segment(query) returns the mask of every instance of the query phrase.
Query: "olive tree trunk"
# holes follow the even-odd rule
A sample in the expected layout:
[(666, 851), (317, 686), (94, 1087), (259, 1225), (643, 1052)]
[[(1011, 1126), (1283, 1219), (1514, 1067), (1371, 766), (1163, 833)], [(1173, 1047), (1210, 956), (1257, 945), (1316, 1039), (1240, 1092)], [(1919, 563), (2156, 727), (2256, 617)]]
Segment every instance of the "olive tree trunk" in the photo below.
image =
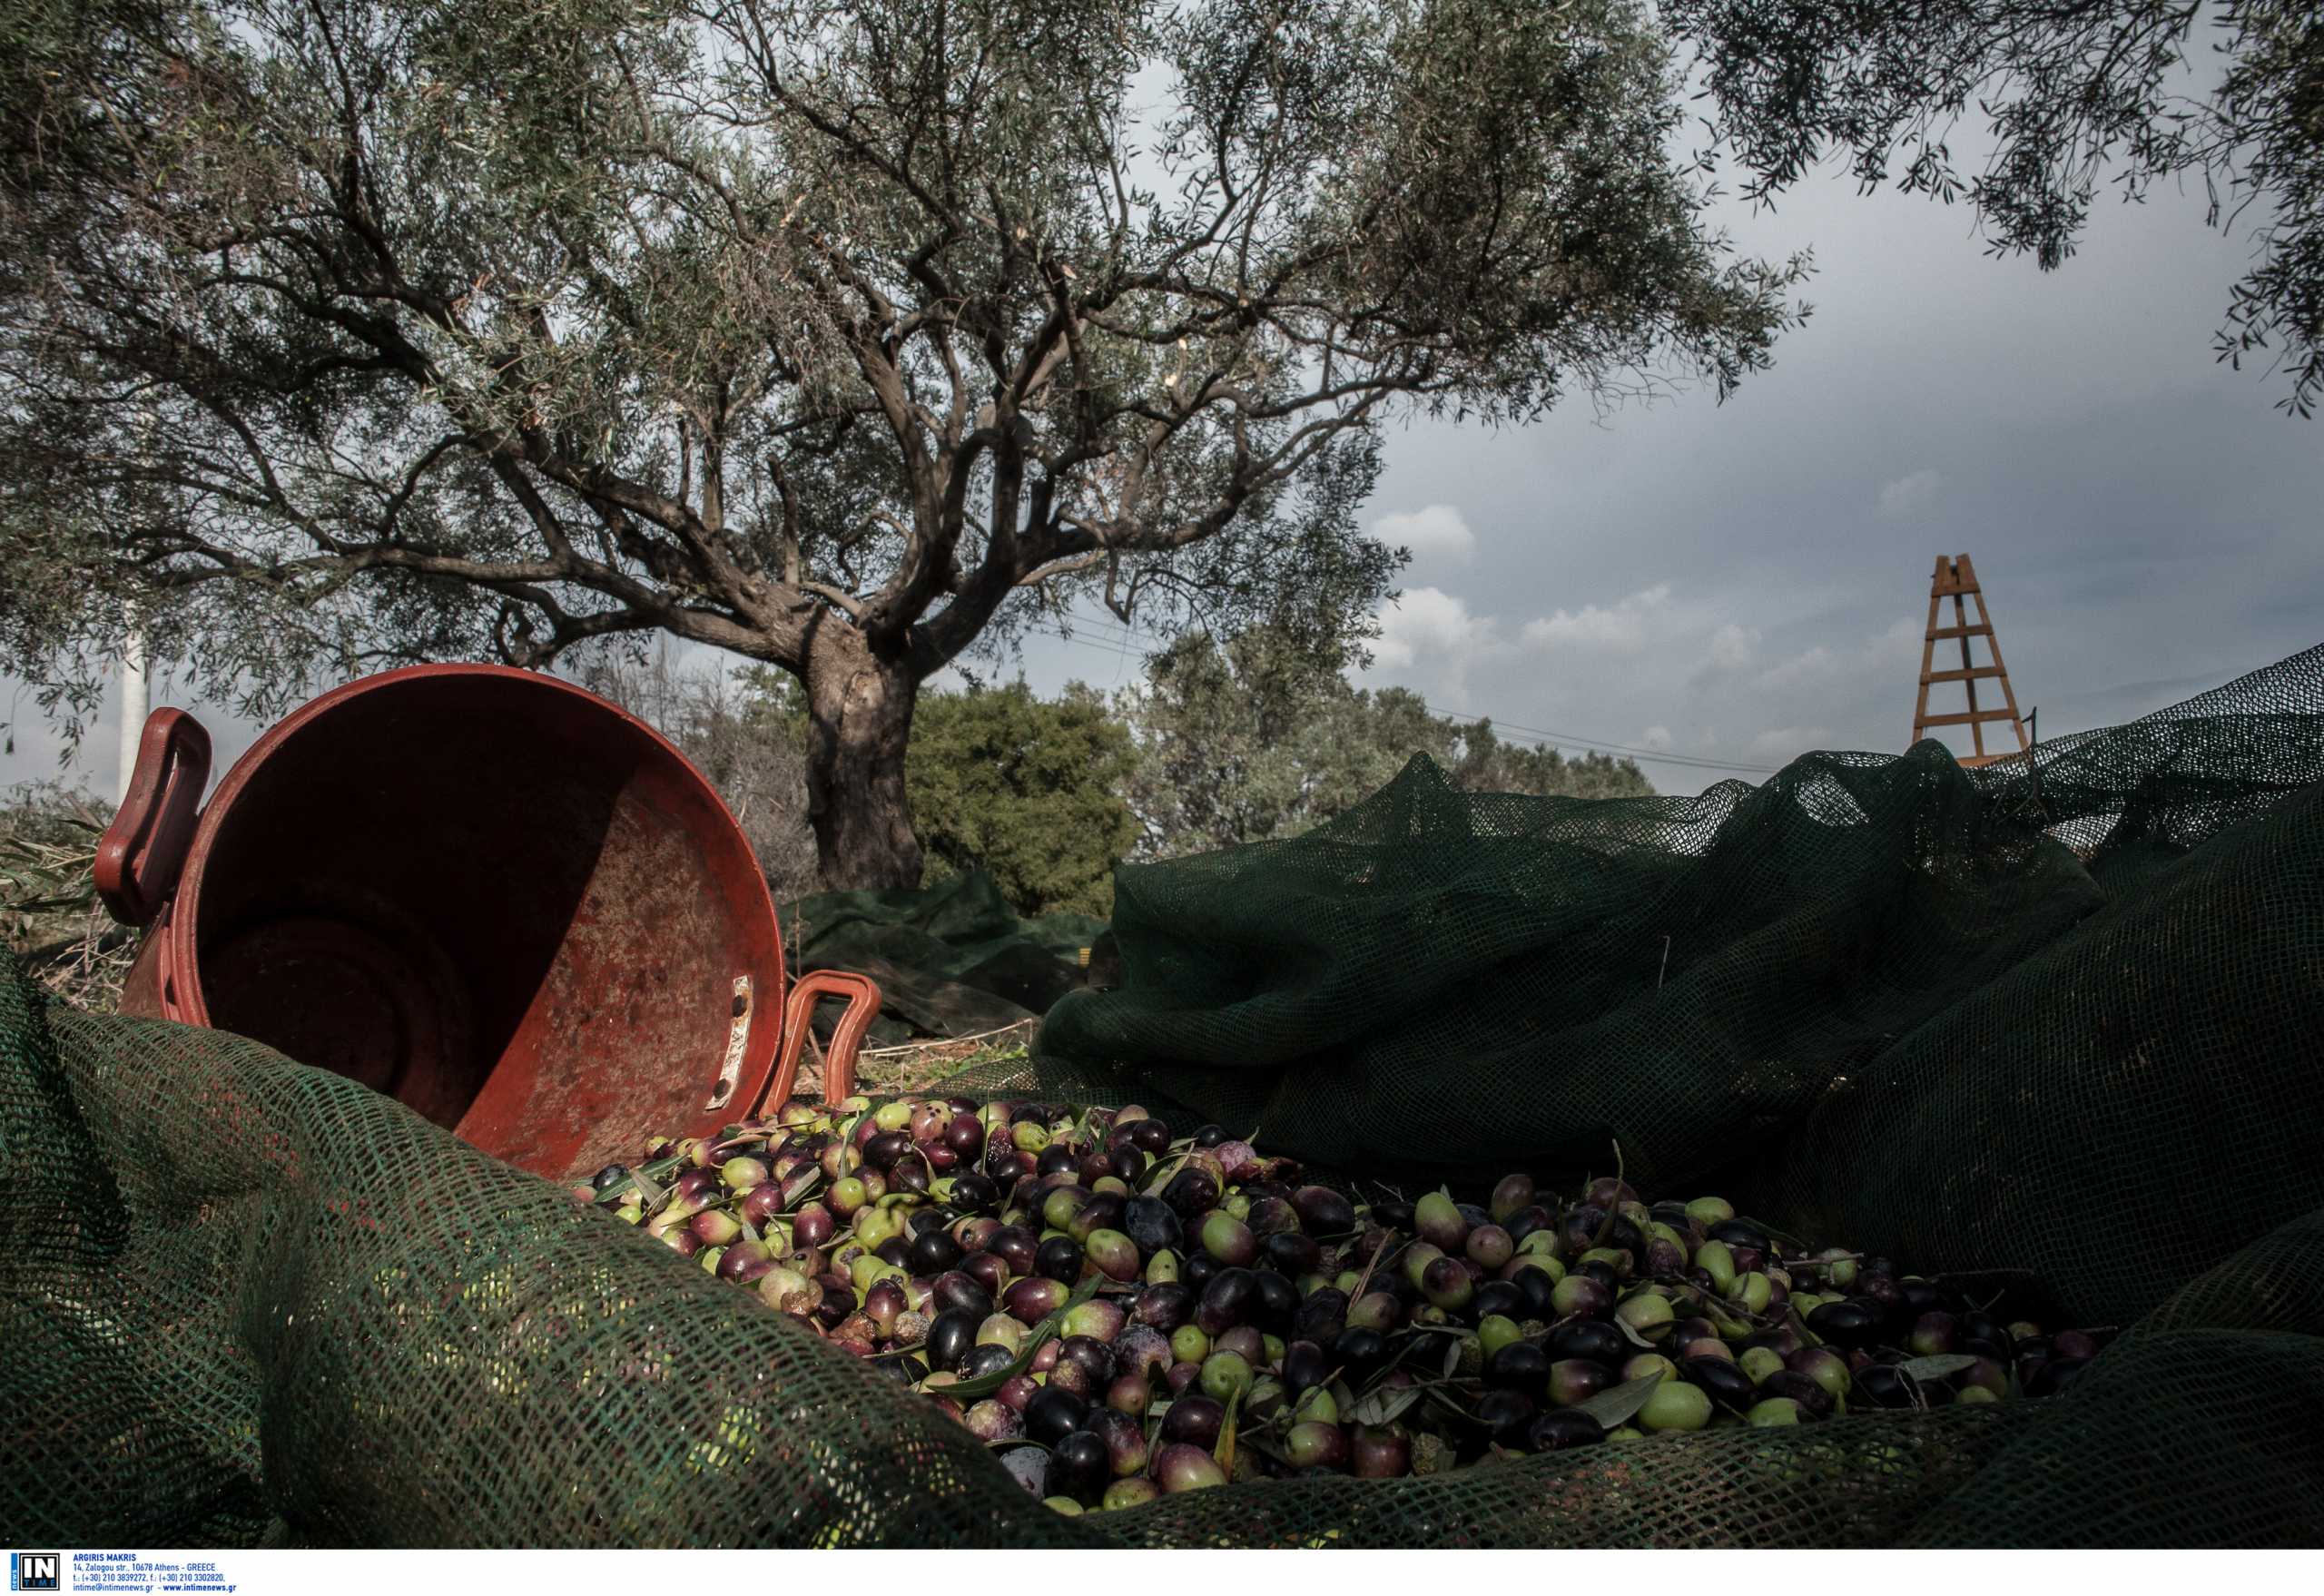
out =
[(877, 659), (857, 636), (826, 634), (812, 648), (804, 678), (808, 707), (807, 770), (809, 809), (823, 886), (834, 890), (917, 888), (922, 873), (922, 851), (913, 832), (905, 783), (905, 757), (919, 681), (903, 666)]

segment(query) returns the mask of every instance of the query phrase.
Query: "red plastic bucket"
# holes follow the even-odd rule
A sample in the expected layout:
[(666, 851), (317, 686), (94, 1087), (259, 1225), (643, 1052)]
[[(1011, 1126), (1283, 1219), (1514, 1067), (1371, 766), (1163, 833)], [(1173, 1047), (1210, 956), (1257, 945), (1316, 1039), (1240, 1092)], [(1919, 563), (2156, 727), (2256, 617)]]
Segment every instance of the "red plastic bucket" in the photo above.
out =
[[(149, 722), (137, 778), (99, 853), (99, 887), (119, 919), (153, 925), (124, 993), (122, 1011), (231, 1030), (373, 1087), (498, 1158), (545, 1175), (566, 1176), (634, 1158), (649, 1130), (708, 1131), (753, 1109), (776, 1073), (796, 1070), (797, 1039), (784, 1050), (784, 964), (773, 908), (753, 851), (714, 789), (665, 738), (616, 706), (556, 678), (502, 666), (429, 665), (358, 680), (310, 702), (271, 728), (236, 764), (194, 818), (208, 765), (208, 737), (181, 711), (161, 710)], [(862, 978), (821, 978), (812, 985), (857, 997), (842, 1029), (848, 1054), (878, 1002)]]

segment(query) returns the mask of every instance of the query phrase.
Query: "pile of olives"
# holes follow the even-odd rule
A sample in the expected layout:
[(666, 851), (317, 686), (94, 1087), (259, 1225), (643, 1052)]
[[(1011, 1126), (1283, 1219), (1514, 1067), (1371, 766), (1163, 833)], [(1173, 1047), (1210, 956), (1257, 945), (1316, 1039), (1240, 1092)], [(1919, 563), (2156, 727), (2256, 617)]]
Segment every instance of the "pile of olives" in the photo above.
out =
[(1212, 1125), (1182, 1140), (1140, 1107), (1077, 1113), (1050, 1105), (906, 1098), (785, 1106), (713, 1140), (654, 1140), (636, 1168), (611, 1165), (576, 1191), (920, 1392), (994, 1448), (1022, 1484), (1059, 1511), (1114, 1510), (1231, 1480), (1327, 1473), (1380, 1479), (1707, 1428), (1818, 1424), (1863, 1408), (1915, 1408), (2043, 1395), (2069, 1384), (2098, 1351), (2100, 1334), (2004, 1322), (1944, 1282), (1901, 1274), (1889, 1260), (1834, 1246), (1814, 1252), (1710, 1197), (1646, 1205), (1620, 1177), (1597, 1178), (1569, 1202), (1510, 1175), (1481, 1207), (1438, 1193), (1360, 1203)]

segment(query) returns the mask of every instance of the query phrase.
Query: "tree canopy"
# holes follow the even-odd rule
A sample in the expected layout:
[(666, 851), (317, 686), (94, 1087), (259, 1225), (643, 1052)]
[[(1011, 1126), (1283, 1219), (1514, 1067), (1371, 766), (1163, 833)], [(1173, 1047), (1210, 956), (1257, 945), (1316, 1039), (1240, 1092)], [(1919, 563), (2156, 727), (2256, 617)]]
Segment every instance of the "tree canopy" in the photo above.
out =
[[(1827, 153), (1845, 153), (1866, 190), (1886, 184), (1973, 207), (1994, 254), (2032, 254), (2048, 270), (2073, 253), (2102, 187), (2138, 202), (2159, 182), (2190, 180), (2203, 186), (2212, 226), (2250, 226), (2254, 264), (2230, 289), (2217, 353), (2235, 365), (2262, 354), (2290, 379), (2283, 407), (2305, 418), (2324, 390), (2324, 23), (2306, 0), (1917, 0), (1914, 5), (1836, 4), (1829, 0), (1663, 0), (1662, 16), (1698, 49), (1715, 110), (1711, 131), (1748, 172), (1744, 193), (1768, 198), (1796, 183)], [(1972, 111), (1992, 140), (1981, 170), (1965, 170), (1951, 138)]]
[(1147, 626), (1271, 625), (1328, 654), (1359, 646), (1398, 560), (1357, 530), (1384, 421), (1415, 409), (1494, 423), (1695, 379), (1724, 389), (1770, 358), (1800, 267), (1737, 259), (1704, 218), (1706, 182), (1670, 153), (1681, 115), (1677, 67), (1644, 8), (1614, 0), (22, 0), (0, 27), (0, 650), (67, 719), (89, 710), (133, 612), (156, 655), (255, 713), (282, 708), (325, 677), (418, 658), (497, 658), (529, 666), (662, 633), (770, 664), (803, 685), (811, 815), (831, 885), (907, 884), (920, 875), (903, 770), (918, 685), (1087, 598)]
[(1224, 641), (1190, 634), (1148, 663), (1146, 681), (1122, 694), (1118, 707), (1137, 739), (1140, 754), (1130, 799), (1144, 831), (1143, 852), (1162, 857), (1298, 834), (1369, 796), (1393, 778), (1415, 754), (1429, 754), (1463, 789), (1589, 797), (1646, 795), (1654, 790), (1634, 763), (1592, 753), (1571, 761), (1556, 749), (1522, 747), (1502, 741), (1490, 725), (1438, 714), (1418, 695), (1403, 688), (1359, 689), (1262, 628)]

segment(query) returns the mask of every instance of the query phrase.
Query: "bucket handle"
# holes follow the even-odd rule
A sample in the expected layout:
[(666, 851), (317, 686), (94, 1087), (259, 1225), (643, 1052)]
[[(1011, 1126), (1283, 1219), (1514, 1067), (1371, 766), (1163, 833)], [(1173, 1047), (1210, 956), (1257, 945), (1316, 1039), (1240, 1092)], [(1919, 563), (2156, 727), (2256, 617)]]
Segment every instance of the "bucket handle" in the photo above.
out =
[(176, 708), (155, 709), (146, 721), (130, 788), (99, 843), (93, 872), (98, 894), (111, 916), (124, 926), (143, 927), (154, 920), (175, 890), (189, 852), (212, 759), (210, 735), (192, 716)]
[(785, 1002), (778, 1061), (766, 1085), (753, 1099), (745, 1113), (755, 1116), (791, 1099), (815, 1007), (823, 997), (845, 997), (849, 1003), (836, 1028), (825, 1059), (822, 1098), (830, 1105), (853, 1095), (856, 1056), (864, 1035), (883, 1001), (878, 985), (867, 975), (836, 970), (817, 970), (802, 975), (792, 987)]

